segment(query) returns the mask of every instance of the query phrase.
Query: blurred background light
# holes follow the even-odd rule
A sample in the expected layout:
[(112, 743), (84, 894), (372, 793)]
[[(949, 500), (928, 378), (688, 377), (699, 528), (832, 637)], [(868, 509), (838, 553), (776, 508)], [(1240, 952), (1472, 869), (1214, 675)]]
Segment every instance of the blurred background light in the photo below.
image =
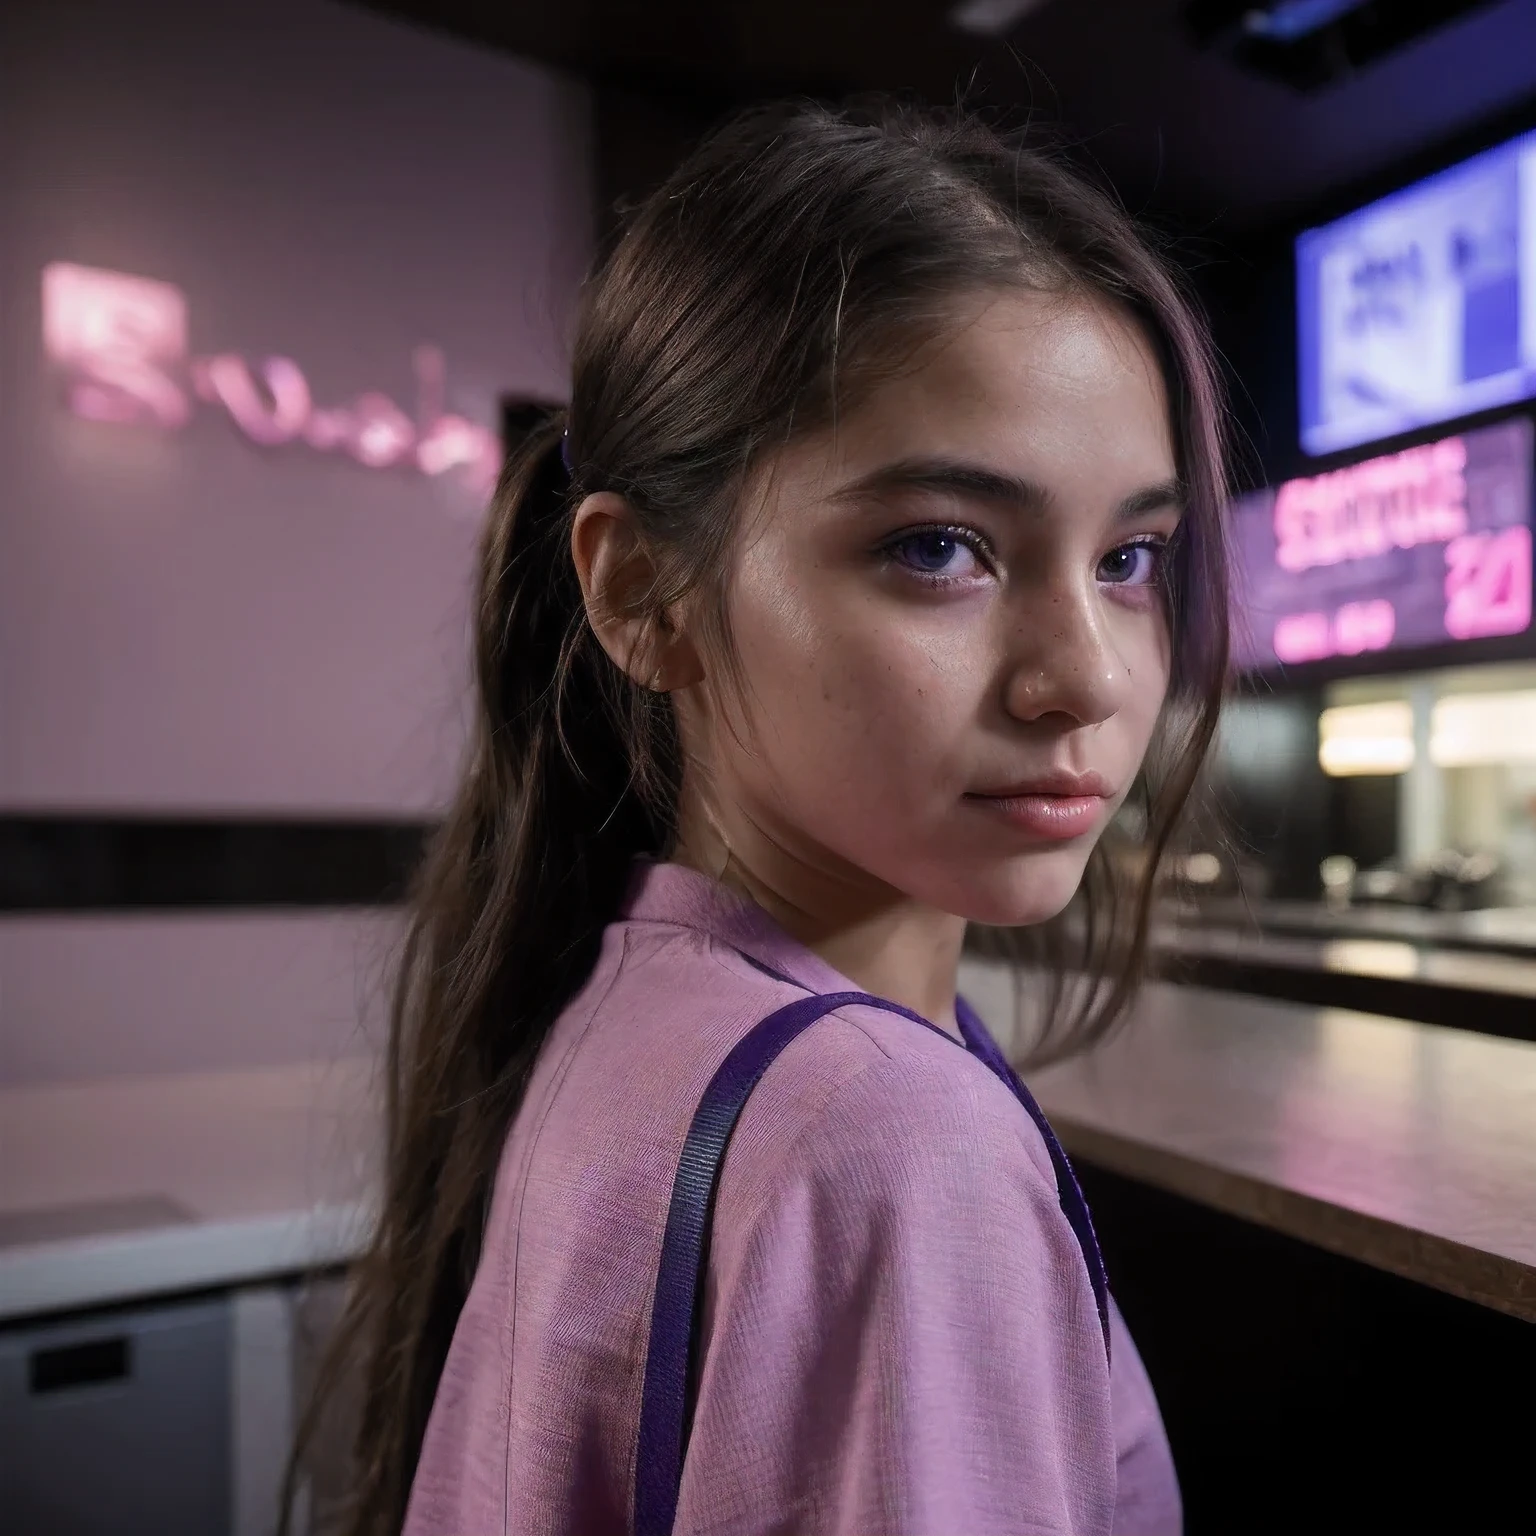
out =
[(1325, 773), (1336, 777), (1367, 774), (1396, 774), (1406, 772), (1414, 762), (1412, 707), (1406, 702), (1389, 701), (1380, 703), (1340, 706), (1325, 710), (1319, 716), (1319, 761)]

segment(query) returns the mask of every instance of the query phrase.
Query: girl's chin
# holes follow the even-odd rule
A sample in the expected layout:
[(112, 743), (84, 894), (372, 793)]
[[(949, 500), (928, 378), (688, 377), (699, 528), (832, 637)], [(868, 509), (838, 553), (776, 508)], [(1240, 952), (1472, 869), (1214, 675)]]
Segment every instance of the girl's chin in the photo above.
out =
[(941, 905), (972, 923), (1001, 928), (1033, 926), (1060, 916), (1078, 890), (1087, 860), (1087, 849), (1059, 848), (1034, 853), (1026, 859), (1011, 859), (990, 869), (956, 871), (952, 897)]

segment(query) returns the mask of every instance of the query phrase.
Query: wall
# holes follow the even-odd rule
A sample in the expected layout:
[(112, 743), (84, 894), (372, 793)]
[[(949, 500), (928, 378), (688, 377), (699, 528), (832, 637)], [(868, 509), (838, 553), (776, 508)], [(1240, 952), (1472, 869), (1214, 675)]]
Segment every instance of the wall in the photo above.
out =
[[(590, 101), (579, 83), (324, 0), (200, 4), (193, 0), (61, 0), (0, 16), (0, 613), (0, 817), (43, 812), (428, 817), (448, 794), (463, 740), (467, 592), (484, 499), (484, 462), (456, 463), (442, 428), (495, 430), (503, 397), (563, 398), (569, 317), (594, 238)], [(0, 924), (0, 1082), (290, 1059), (355, 1043), (361, 974), (376, 971), (390, 931), (377, 915), (13, 917)], [(170, 284), (185, 308), (185, 339), (152, 369), (173, 397), (100, 379), (101, 365), (45, 350), (42, 271), (58, 262)], [(272, 357), (298, 365), (311, 408), (297, 429), (290, 374), (261, 374)]]
[(6, 728), (0, 752), (0, 805), (425, 809), (438, 801), (451, 775), (457, 742), (448, 687), (462, 668), (463, 580), (480, 504), (454, 477), (365, 469), (343, 454), (255, 446), (205, 404), (180, 431), (105, 426), (72, 417), (42, 353), (39, 274), (60, 259), (168, 281), (187, 295), (191, 351), (292, 356), (325, 402), (379, 389), (411, 410), (413, 348), (435, 342), (446, 354), (449, 405), (491, 426), (501, 393), (563, 396), (564, 323), (590, 245), (591, 201), (585, 92), (544, 72), (317, 0), (211, 6), (168, 0), (125, 6), (67, 2), (26, 8), (7, 43), (4, 319), (1, 434), (7, 513), (0, 536), (0, 687)]

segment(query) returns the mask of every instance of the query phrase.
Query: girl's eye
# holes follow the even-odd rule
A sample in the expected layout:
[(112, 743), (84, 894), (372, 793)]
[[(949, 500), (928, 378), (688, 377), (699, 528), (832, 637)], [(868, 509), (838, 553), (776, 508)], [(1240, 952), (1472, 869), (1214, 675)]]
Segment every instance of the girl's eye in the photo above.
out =
[(1108, 584), (1137, 586), (1148, 585), (1156, 580), (1166, 548), (1165, 540), (1157, 539), (1134, 541), (1118, 546), (1103, 557), (1097, 568), (1097, 580)]
[(954, 577), (972, 575), (984, 564), (975, 536), (966, 530), (946, 528), (930, 528), (904, 534), (886, 546), (887, 552), (908, 569), (920, 575)]

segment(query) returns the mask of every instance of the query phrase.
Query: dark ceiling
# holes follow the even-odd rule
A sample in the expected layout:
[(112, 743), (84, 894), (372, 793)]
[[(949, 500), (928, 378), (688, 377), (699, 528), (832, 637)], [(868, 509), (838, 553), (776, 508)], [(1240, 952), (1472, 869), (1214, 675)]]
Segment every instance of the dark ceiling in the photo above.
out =
[(1184, 0), (1043, 0), (1000, 41), (966, 36), (948, 22), (949, 0), (560, 0), (363, 0), (374, 8), (570, 69), (622, 90), (688, 97), (708, 108), (786, 91), (833, 95), (865, 89), (909, 88), (931, 99), (951, 100), (958, 94), (1056, 123), (1094, 157), (1134, 205), (1166, 212), (1195, 227), (1225, 233), (1300, 222), (1373, 179), (1536, 119), (1536, 0), (1503, 0), (1450, 22), (1382, 61), (1311, 95), (1251, 76), (1220, 55), (1199, 51), (1180, 18)]

